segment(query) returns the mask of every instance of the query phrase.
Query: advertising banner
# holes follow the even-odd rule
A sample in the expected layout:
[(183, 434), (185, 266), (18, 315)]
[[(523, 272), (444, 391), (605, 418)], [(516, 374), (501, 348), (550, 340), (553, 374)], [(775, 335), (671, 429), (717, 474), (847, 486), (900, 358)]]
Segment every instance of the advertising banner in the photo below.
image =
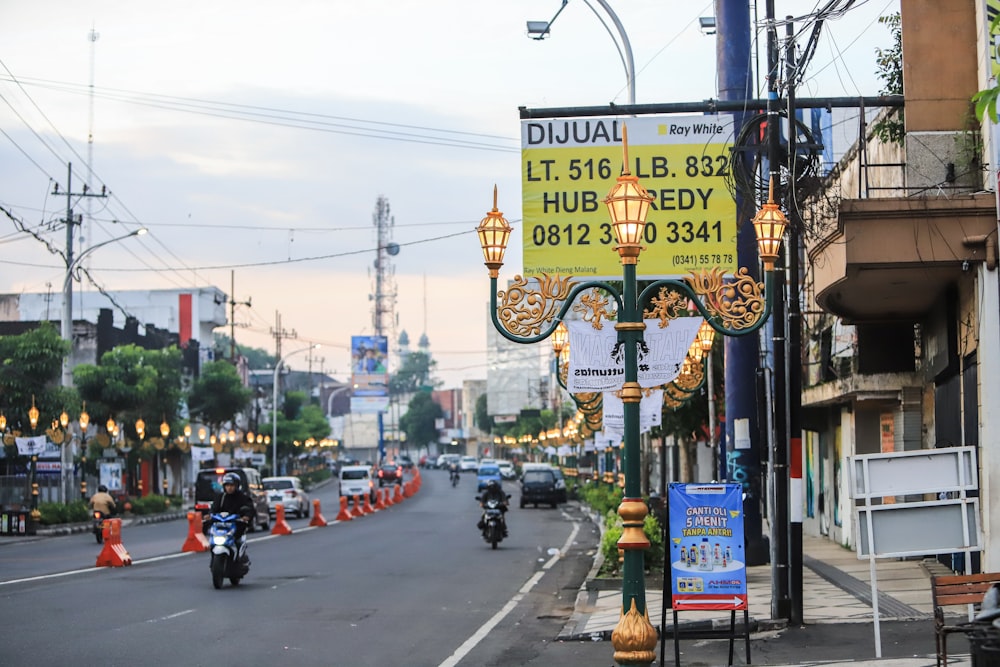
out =
[[(662, 389), (645, 391), (639, 405), (640, 418), (639, 423), (640, 433), (645, 433), (662, 423), (663, 393)], [(614, 392), (603, 392), (602, 397), (602, 409), (604, 429), (609, 432), (624, 434), (624, 403)]]
[[(380, 412), (388, 402), (388, 363), (387, 352), (388, 344), (387, 337), (372, 335), (368, 336), (358, 335), (351, 338), (352, 362), (352, 393), (351, 408), (352, 412)], [(372, 398), (382, 399), (377, 401), (368, 401)], [(356, 401), (359, 397), (367, 400)]]
[(718, 266), (728, 274), (735, 272), (737, 223), (735, 202), (727, 187), (730, 151), (734, 136), (731, 117), (709, 115), (687, 116), (649, 115), (635, 118), (597, 117), (522, 121), (523, 275), (529, 277), (544, 273), (608, 279), (621, 278), (619, 258), (614, 249), (616, 242), (604, 200), (623, 170), (622, 130), (627, 121), (629, 170), (653, 197), (643, 237), (645, 248), (638, 269), (643, 277), (679, 277), (693, 270)]
[[(596, 330), (589, 321), (576, 320), (565, 322), (569, 333), (570, 353), (566, 382), (569, 393), (584, 393), (596, 391), (613, 391), (621, 388), (625, 380), (624, 363), (624, 350), (618, 345), (617, 332), (611, 324)], [(681, 317), (670, 321), (669, 326), (660, 329), (659, 320), (651, 319), (645, 320), (646, 329), (643, 333), (646, 348), (638, 350), (638, 382), (642, 388), (658, 387), (671, 382), (679, 375), (688, 351), (696, 336), (703, 319), (699, 317)]]
[(738, 484), (705, 484), (671, 483), (668, 491), (670, 570), (673, 610), (742, 610), (747, 608), (747, 594), (742, 501), (742, 487)]

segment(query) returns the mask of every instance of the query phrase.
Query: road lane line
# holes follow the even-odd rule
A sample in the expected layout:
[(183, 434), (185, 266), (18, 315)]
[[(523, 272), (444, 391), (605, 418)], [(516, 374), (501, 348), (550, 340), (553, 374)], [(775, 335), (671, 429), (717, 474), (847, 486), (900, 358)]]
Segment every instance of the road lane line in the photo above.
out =
[(156, 623), (162, 621), (167, 621), (197, 611), (194, 609), (189, 609), (182, 611), (167, 615), (159, 618), (149, 619), (145, 623)]
[(495, 614), (474, 633), (445, 660), (437, 667), (454, 667), (492, 631), (520, 602), (533, 588), (544, 575), (568, 550), (572, 544), (579, 530), (579, 523), (574, 523), (572, 532), (561, 549), (546, 562), (539, 571), (535, 572), (512, 598)]

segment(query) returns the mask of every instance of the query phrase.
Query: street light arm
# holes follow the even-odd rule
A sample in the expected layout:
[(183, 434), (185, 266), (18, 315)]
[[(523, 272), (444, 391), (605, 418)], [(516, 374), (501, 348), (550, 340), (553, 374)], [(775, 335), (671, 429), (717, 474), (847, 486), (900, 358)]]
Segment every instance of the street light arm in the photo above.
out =
[(619, 19), (606, 0), (596, 0), (611, 18), (618, 32), (622, 44), (620, 46), (605, 22), (589, 3), (585, 0), (589, 8), (593, 11), (612, 38), (626, 72), (627, 80), (628, 102), (631, 106), (635, 104), (635, 69), (632, 50), (629, 39), (625, 30)]
[(529, 26), (529, 38), (536, 40), (543, 40), (550, 32), (551, 26), (566, 6), (568, 4), (568, 0), (562, 0), (562, 4), (553, 17), (547, 22), (546, 22), (543, 30), (537, 32), (537, 36), (530, 36), (535, 33), (531, 28), (531, 24), (537, 22), (528, 22)]
[[(124, 235), (110, 239), (89, 247), (74, 258), (67, 267), (64, 286), (73, 279), (79, 280), (78, 270), (83, 260), (93, 252), (112, 243), (118, 242), (134, 236), (141, 236), (149, 231), (145, 228), (141, 228)], [(73, 272), (77, 272), (75, 276)]]

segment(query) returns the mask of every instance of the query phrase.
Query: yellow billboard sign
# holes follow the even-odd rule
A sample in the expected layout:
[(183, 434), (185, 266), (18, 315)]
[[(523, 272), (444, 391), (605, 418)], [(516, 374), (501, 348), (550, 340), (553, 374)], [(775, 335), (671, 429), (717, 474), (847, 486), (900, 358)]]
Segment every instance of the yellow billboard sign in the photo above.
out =
[(638, 269), (641, 278), (677, 277), (701, 268), (720, 267), (730, 274), (736, 270), (736, 205), (725, 183), (729, 174), (733, 129), (729, 116), (645, 116), (636, 118), (602, 117), (522, 121), (523, 267), (525, 277), (543, 273), (607, 279), (621, 278), (614, 235), (604, 200), (622, 169), (622, 126), (628, 124), (630, 170), (653, 196), (644, 236), (645, 251), (640, 255)]

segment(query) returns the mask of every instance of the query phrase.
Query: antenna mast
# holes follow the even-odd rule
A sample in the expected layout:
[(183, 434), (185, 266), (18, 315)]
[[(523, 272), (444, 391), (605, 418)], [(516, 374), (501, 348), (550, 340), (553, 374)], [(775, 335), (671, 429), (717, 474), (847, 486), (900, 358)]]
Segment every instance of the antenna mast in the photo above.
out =
[(399, 246), (392, 241), (392, 229), (395, 220), (390, 214), (389, 199), (381, 195), (377, 199), (373, 221), (376, 232), (376, 248), (374, 293), (371, 298), (373, 302), (373, 326), (374, 334), (394, 338), (396, 301), (397, 293), (394, 277), (395, 272), (390, 258), (399, 253)]

